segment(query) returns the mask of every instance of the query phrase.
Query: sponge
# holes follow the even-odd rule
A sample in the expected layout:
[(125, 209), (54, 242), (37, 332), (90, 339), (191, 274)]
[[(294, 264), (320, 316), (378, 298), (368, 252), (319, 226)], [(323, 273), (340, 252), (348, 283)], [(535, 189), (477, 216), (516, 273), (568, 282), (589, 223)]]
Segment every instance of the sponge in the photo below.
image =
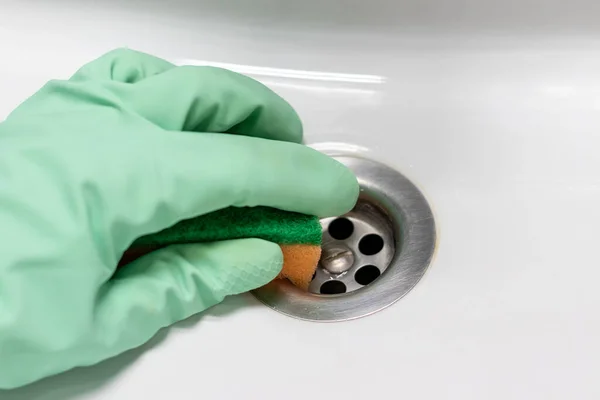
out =
[(162, 231), (138, 238), (123, 255), (118, 265), (124, 265), (143, 255), (166, 246), (176, 244), (196, 243), (245, 238), (258, 238), (279, 244), (283, 254), (283, 267), (278, 279), (286, 278), (303, 290), (307, 290), (314, 274), (321, 254), (321, 227), (317, 217), (266, 207), (230, 207), (190, 219), (184, 220)]

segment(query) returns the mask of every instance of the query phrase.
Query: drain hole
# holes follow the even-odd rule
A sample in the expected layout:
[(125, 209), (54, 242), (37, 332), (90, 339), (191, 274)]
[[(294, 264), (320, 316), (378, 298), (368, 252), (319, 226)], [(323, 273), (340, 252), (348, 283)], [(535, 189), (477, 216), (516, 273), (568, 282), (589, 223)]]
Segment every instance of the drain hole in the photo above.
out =
[(356, 282), (362, 285), (367, 285), (371, 283), (380, 276), (381, 272), (376, 266), (372, 265), (367, 265), (362, 267), (356, 272), (355, 277)]
[(353, 234), (354, 228), (353, 223), (349, 220), (345, 218), (338, 218), (330, 223), (328, 230), (330, 235), (335, 239), (340, 240), (344, 240), (348, 238)]
[(346, 288), (345, 284), (339, 281), (334, 280), (330, 280), (322, 284), (320, 288), (320, 293), (329, 295), (334, 294), (339, 294), (344, 293), (346, 292)]
[(369, 234), (362, 238), (359, 243), (359, 249), (362, 254), (367, 255), (374, 255), (378, 253), (382, 250), (384, 244), (383, 240), (379, 235), (373, 234)]
[(348, 154), (344, 148), (330, 148), (328, 143), (321, 148), (345, 165), (355, 174), (360, 184), (360, 195), (356, 206), (346, 214), (321, 218), (319, 226), (322, 240), (322, 253), (316, 266), (318, 272), (309, 285), (307, 293), (303, 293), (291, 285), (280, 280), (251, 292), (260, 300), (276, 311), (299, 319), (317, 321), (341, 321), (369, 315), (388, 306), (406, 295), (420, 280), (434, 257), (436, 245), (436, 227), (432, 211), (422, 193), (403, 175), (378, 162)]

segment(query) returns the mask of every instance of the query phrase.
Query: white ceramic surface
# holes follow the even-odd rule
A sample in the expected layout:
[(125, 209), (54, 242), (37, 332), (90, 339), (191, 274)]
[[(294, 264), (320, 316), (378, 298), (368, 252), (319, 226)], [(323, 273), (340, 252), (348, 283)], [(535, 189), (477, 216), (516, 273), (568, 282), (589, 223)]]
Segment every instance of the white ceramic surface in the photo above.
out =
[(67, 77), (80, 65), (115, 47), (127, 46), (183, 63), (221, 63), (260, 79), (289, 100), (303, 116), (308, 142), (341, 142), (399, 169), (423, 189), (435, 209), (440, 236), (439, 252), (424, 280), (402, 301), (377, 315), (348, 323), (320, 324), (297, 321), (267, 309), (249, 296), (238, 297), (159, 334), (151, 344), (91, 368), (79, 369), (12, 392), (0, 392), (0, 399), (122, 399), (145, 398), (196, 399), (411, 399), (600, 399), (600, 262), (596, 253), (600, 214), (600, 1), (519, 0), (276, 1), (128, 0), (80, 1), (2, 0), (0, 15), (0, 118), (51, 78)]

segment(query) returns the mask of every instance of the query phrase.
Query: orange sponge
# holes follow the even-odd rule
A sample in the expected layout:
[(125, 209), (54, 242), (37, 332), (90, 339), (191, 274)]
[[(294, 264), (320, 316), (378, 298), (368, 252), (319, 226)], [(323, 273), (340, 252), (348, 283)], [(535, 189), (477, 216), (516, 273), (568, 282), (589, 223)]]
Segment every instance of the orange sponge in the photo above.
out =
[(294, 285), (304, 290), (308, 290), (309, 285), (316, 270), (321, 254), (321, 247), (316, 245), (300, 244), (295, 245), (280, 245), (284, 258), (282, 271), (277, 278), (286, 278), (291, 281)]

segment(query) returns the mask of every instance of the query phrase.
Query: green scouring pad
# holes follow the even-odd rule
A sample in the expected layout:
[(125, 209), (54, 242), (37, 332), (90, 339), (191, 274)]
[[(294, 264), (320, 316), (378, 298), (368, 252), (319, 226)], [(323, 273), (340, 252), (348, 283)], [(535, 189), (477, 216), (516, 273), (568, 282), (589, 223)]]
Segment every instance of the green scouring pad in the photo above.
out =
[(258, 238), (279, 244), (282, 250), (284, 258), (283, 268), (279, 278), (287, 278), (298, 287), (307, 290), (318, 263), (321, 252), (321, 226), (317, 217), (265, 207), (230, 207), (190, 219), (184, 220), (162, 231), (137, 239), (124, 254), (119, 264), (126, 264), (143, 255), (163, 247), (175, 244), (196, 243), (245, 238)]

